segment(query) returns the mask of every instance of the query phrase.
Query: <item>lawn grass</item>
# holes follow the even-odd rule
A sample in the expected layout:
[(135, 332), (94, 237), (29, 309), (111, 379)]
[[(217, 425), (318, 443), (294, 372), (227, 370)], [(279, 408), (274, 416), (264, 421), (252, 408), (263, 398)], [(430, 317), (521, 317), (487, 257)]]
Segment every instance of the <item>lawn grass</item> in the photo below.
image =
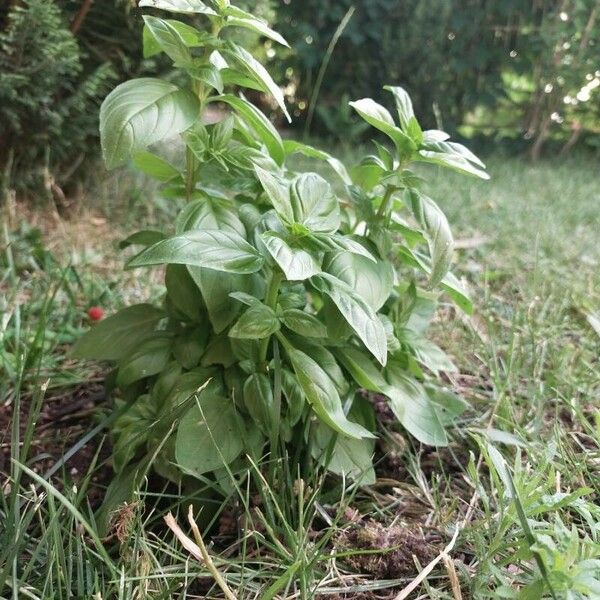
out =
[[(222, 530), (232, 518), (236, 535), (216, 539), (210, 554), (228, 586), (238, 598), (308, 598), (327, 593), (330, 598), (394, 598), (458, 532), (451, 550), (409, 598), (450, 598), (467, 598), (600, 598), (582, 590), (600, 572), (600, 459), (600, 335), (595, 317), (600, 316), (600, 177), (595, 160), (586, 157), (531, 165), (519, 159), (489, 158), (490, 183), (430, 169), (427, 190), (447, 214), (458, 243), (454, 270), (470, 288), (476, 311), (470, 319), (445, 301), (434, 324), (435, 340), (452, 356), (460, 371), (447, 381), (469, 401), (473, 409), (460, 421), (448, 450), (432, 451), (395, 434), (386, 438), (388, 480), (364, 490), (346, 489), (343, 503), (314, 497), (321, 483), (318, 475), (291, 499), (265, 488), (258, 503), (244, 489), (233, 492), (240, 515), (220, 507), (216, 518)], [(56, 489), (25, 470), (39, 467), (39, 458), (26, 450), (48, 389), (83, 383), (97, 375), (91, 367), (65, 359), (69, 345), (86, 325), (85, 309), (97, 303), (109, 310), (160, 292), (152, 275), (121, 274), (114, 241), (140, 222), (165, 223), (169, 218), (169, 204), (148, 202), (153, 189), (121, 173), (116, 183), (102, 182), (79, 217), (46, 231), (36, 255), (26, 234), (9, 240), (3, 250), (0, 386), (7, 403), (25, 403), (24, 428), (13, 420), (12, 431), (0, 433), (0, 444), (13, 449), (0, 503), (0, 596), (40, 598), (224, 598), (205, 567), (190, 557), (162, 522), (170, 509), (187, 532), (187, 506), (194, 499), (180, 497), (177, 491), (145, 479), (134, 504), (122, 509), (110, 538), (100, 543), (87, 492), (103, 456), (92, 454), (89, 472), (73, 481), (67, 461)], [(425, 550), (407, 573), (392, 569), (392, 559), (413, 529), (436, 541), (432, 557)], [(113, 188), (128, 199), (127, 210), (117, 210)], [(111, 412), (97, 412), (94, 423), (101, 424)], [(39, 253), (51, 246), (54, 258)]]

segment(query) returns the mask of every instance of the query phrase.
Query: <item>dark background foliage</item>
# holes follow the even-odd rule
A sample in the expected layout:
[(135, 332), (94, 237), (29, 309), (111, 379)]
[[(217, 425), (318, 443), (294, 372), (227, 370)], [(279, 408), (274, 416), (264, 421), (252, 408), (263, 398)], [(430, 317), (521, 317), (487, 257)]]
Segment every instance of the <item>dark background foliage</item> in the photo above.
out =
[[(316, 95), (311, 133), (343, 143), (357, 143), (365, 130), (347, 105), (349, 99), (370, 96), (387, 102), (382, 86), (389, 83), (405, 86), (413, 98), (417, 114), (429, 127), (438, 125), (466, 137), (508, 143), (536, 158), (543, 154), (568, 153), (574, 146), (597, 147), (600, 128), (600, 9), (596, 0), (307, 0), (262, 1), (240, 3), (275, 24), (294, 49), (281, 51), (266, 40), (256, 39), (256, 54), (277, 72), (293, 110), (296, 128), (305, 127), (311, 98)], [(129, 0), (11, 0), (0, 7), (0, 174), (3, 186), (17, 189), (51, 187), (54, 181), (67, 188), (80, 176), (97, 152), (97, 111), (103, 96), (120, 80), (155, 71), (162, 65), (142, 60), (140, 43), (141, 15)], [(351, 5), (355, 10), (331, 53), (320, 89), (314, 90), (318, 74), (336, 30)]]

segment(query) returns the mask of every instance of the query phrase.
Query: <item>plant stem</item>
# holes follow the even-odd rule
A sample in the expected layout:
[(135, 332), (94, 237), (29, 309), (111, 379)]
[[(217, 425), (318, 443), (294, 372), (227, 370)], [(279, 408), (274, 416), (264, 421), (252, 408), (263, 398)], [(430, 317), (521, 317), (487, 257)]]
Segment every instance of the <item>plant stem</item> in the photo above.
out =
[(388, 185), (385, 192), (384, 197), (380, 206), (377, 213), (377, 216), (380, 217), (387, 213), (389, 203), (393, 194), (396, 189), (393, 185)]
[[(268, 286), (265, 298), (265, 304), (275, 310), (279, 288), (283, 277), (282, 273), (274, 270), (271, 275)], [(261, 340), (260, 351), (259, 357), (261, 364), (265, 363), (266, 361), (270, 337), (268, 337)]]

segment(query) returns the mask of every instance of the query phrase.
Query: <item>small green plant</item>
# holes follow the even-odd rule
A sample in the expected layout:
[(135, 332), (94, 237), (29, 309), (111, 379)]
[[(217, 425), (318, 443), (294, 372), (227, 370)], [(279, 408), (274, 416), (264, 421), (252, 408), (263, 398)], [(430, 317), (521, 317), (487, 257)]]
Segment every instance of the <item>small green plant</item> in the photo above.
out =
[[(295, 141), (283, 140), (271, 123), (249, 100), (228, 90), (246, 87), (270, 94), (287, 116), (283, 94), (261, 64), (231, 38), (229, 30), (247, 28), (284, 45), (286, 41), (263, 21), (223, 0), (141, 0), (140, 6), (205, 17), (209, 27), (202, 31), (178, 20), (145, 15), (144, 50), (147, 57), (163, 51), (172, 59), (178, 75), (169, 79), (141, 78), (122, 83), (104, 101), (100, 115), (102, 148), (107, 167), (114, 168), (133, 158), (134, 166), (162, 182), (164, 196), (186, 201), (170, 232), (144, 230), (131, 235), (123, 245), (141, 246), (141, 251), (128, 261), (129, 269), (166, 264), (164, 304), (159, 307), (146, 304), (132, 305), (95, 325), (75, 346), (76, 356), (116, 363), (113, 381), (123, 413), (114, 426), (114, 466), (121, 475), (110, 494), (122, 497), (123, 484), (152, 467), (174, 482), (189, 474), (223, 493), (230, 489), (232, 473), (247, 473), (247, 457), (257, 464), (275, 464), (284, 457), (293, 476), (319, 464), (333, 472), (364, 483), (375, 481), (372, 461), (376, 424), (372, 406), (360, 389), (386, 396), (400, 424), (423, 444), (446, 445), (446, 427), (465, 405), (435, 382), (439, 372), (454, 369), (444, 352), (424, 336), (440, 287), (464, 310), (471, 311), (470, 300), (449, 271), (454, 245), (446, 218), (435, 202), (421, 192), (422, 179), (410, 169), (414, 163), (431, 163), (487, 179), (484, 166), (473, 154), (439, 130), (423, 131), (415, 118), (409, 95), (399, 87), (387, 87), (396, 101), (398, 123), (384, 107), (367, 98), (350, 103), (363, 119), (392, 142), (390, 148), (376, 142), (376, 152), (350, 171), (330, 154)], [(146, 149), (178, 133), (185, 149), (185, 165), (182, 169)], [(288, 158), (298, 152), (330, 166), (334, 186), (320, 174), (293, 172)], [(213, 105), (223, 105), (230, 111), (217, 124), (207, 125), (202, 115)]]

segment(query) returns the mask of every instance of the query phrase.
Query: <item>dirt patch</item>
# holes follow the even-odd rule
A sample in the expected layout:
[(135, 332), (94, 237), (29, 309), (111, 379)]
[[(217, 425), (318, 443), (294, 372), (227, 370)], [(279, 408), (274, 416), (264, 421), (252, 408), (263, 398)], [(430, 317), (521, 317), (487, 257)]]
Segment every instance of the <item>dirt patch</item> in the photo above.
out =
[[(31, 445), (26, 460), (28, 466), (37, 473), (43, 474), (49, 469), (98, 422), (98, 409), (105, 400), (104, 385), (98, 380), (56, 392), (47, 396), (44, 400), (37, 420)], [(94, 439), (79, 449), (57, 472), (51, 481), (59, 490), (69, 483), (79, 484), (88, 473), (98, 449), (98, 440)], [(13, 421), (14, 403), (0, 405), (0, 476), (3, 486), (7, 481), (10, 470), (11, 448), (11, 433)], [(105, 441), (100, 448), (96, 469), (91, 480), (87, 496), (94, 506), (102, 499), (105, 485), (112, 475), (112, 469), (104, 464), (110, 453), (109, 444)], [(31, 397), (24, 396), (20, 405), (20, 440), (24, 439), (33, 401)]]
[(428, 540), (418, 528), (414, 527), (392, 526), (384, 525), (370, 519), (345, 530), (337, 539), (337, 551), (342, 552), (346, 551), (350, 554), (342, 559), (355, 571), (372, 575), (376, 580), (385, 579), (393, 579), (418, 576), (415, 557), (423, 567), (436, 557), (440, 549), (435, 544)]

